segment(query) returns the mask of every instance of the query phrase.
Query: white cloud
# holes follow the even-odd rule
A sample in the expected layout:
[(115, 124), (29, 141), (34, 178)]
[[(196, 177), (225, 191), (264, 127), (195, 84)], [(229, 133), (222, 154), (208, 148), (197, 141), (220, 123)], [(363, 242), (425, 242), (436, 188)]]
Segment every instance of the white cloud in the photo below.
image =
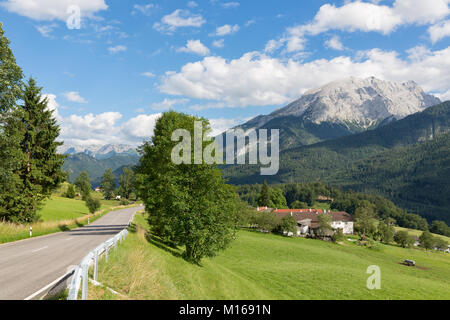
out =
[(139, 115), (136, 117), (129, 120), (123, 124), (120, 128), (120, 134), (124, 137), (125, 141), (129, 141), (129, 143), (137, 142), (138, 143), (150, 139), (153, 134), (156, 122), (161, 116), (161, 112), (157, 114), (143, 115)]
[(438, 24), (429, 27), (428, 31), (430, 35), (431, 40), (433, 44), (437, 42), (446, 37), (450, 36), (450, 20), (446, 20)]
[(248, 27), (256, 23), (256, 20), (252, 19), (248, 21), (245, 23), (245, 26)]
[(178, 49), (177, 51), (179, 52), (194, 53), (203, 56), (209, 55), (210, 51), (206, 46), (202, 44), (200, 40), (188, 40), (186, 46)]
[(189, 99), (184, 99), (186, 98), (180, 99), (169, 99), (165, 98), (162, 102), (152, 104), (152, 108), (155, 110), (168, 110), (172, 108), (176, 105), (185, 105), (188, 101), (189, 103)]
[(52, 94), (43, 94), (42, 96), (43, 98), (47, 98), (47, 109), (53, 111), (53, 114), (56, 120), (57, 119), (59, 121), (63, 120), (62, 119), (58, 111), (59, 105), (57, 101), (56, 100), (56, 95)]
[(201, 15), (197, 14), (193, 14), (187, 10), (177, 9), (171, 14), (164, 16), (161, 20), (161, 22), (156, 22), (153, 27), (157, 30), (161, 32), (172, 33), (178, 28), (183, 27), (201, 27), (206, 21)]
[(223, 48), (224, 46), (224, 39), (220, 39), (220, 40), (213, 41), (213, 46), (217, 48)]
[(42, 36), (51, 38), (52, 37), (51, 34), (57, 26), (57, 24), (53, 23), (52, 24), (36, 26), (36, 29), (40, 32)]
[(227, 24), (216, 28), (215, 36), (223, 36), (232, 34), (238, 31), (239, 31), (240, 27), (237, 25), (231, 25)]
[(198, 5), (198, 3), (194, 1), (189, 1), (187, 5), (188, 7), (193, 8), (197, 7)]
[(92, 17), (97, 12), (108, 8), (104, 0), (8, 0), (0, 3), (0, 5), (6, 8), (8, 11), (16, 13), (20, 15), (28, 17), (35, 20), (44, 21), (57, 20), (66, 21), (71, 14), (72, 13), (68, 13), (68, 8), (72, 5), (77, 5), (80, 9), (83, 17)]
[(150, 4), (141, 5), (135, 4), (133, 7), (134, 11), (133, 9), (132, 14), (140, 13), (146, 15), (150, 15), (153, 9), (157, 8), (157, 5), (156, 5), (152, 3), (148, 3)]
[(112, 54), (114, 54), (128, 50), (127, 49), (127, 47), (123, 45), (116, 45), (118, 46), (113, 46), (108, 48), (108, 51)]
[(325, 41), (325, 46), (328, 48), (335, 49), (333, 50), (341, 51), (345, 49), (345, 47), (338, 36), (334, 36), (328, 40)]
[(321, 7), (311, 23), (288, 28), (283, 36), (276, 41), (280, 43), (278, 47), (285, 45), (287, 52), (292, 52), (299, 51), (304, 49), (305, 39), (308, 35), (315, 35), (332, 30), (338, 30), (350, 32), (360, 31), (367, 32), (378, 32), (384, 34), (388, 34), (392, 32), (401, 25), (414, 24), (422, 25), (426, 24), (435, 23), (445, 18), (450, 12), (448, 0), (396, 0), (392, 6), (381, 5), (376, 2), (372, 3), (359, 1), (347, 1), (343, 6), (339, 7), (330, 4), (326, 4)]
[(241, 58), (228, 61), (221, 57), (206, 57), (201, 61), (185, 64), (179, 72), (167, 72), (163, 79), (159, 89), (166, 94), (177, 95), (194, 99), (204, 99), (210, 102), (191, 107), (199, 110), (206, 107), (235, 107), (281, 105), (292, 101), (298, 98), (307, 90), (318, 87), (332, 81), (352, 76), (359, 77), (364, 77), (374, 76), (381, 79), (400, 82), (413, 80), (420, 84), (427, 92), (445, 92), (449, 90), (450, 78), (450, 47), (443, 50), (437, 51), (421, 50), (416, 48), (409, 51), (410, 57), (402, 60), (397, 52), (374, 49), (358, 53), (355, 57), (341, 56), (329, 60), (325, 59), (314, 60), (306, 63), (292, 60), (282, 60), (274, 58), (255, 52), (246, 53)]
[(241, 3), (234, 1), (230, 2), (227, 2), (221, 3), (222, 7), (227, 8), (235, 8), (241, 5), (239, 4)]
[(84, 116), (72, 115), (66, 118), (63, 118), (61, 125), (61, 136), (60, 138), (69, 144), (94, 144), (117, 143), (121, 142), (120, 135), (119, 137), (120, 130), (116, 125), (118, 121), (123, 117), (119, 112), (107, 112), (96, 115), (91, 113)]
[(145, 72), (141, 73), (142, 76), (150, 78), (154, 78), (155, 76), (155, 74), (151, 72)]
[(114, 144), (124, 144), (137, 145), (150, 138), (153, 134), (156, 121), (161, 115), (160, 113), (156, 114), (141, 114), (128, 120), (121, 124), (119, 122), (122, 118), (122, 114), (115, 112), (107, 112), (96, 115), (88, 114), (83, 116), (73, 115), (62, 119), (61, 124), (61, 133), (60, 140), (63, 140), (66, 144), (83, 145), (92, 145), (113, 143)]
[(79, 93), (75, 91), (71, 91), (63, 94), (63, 95), (67, 100), (71, 102), (82, 103), (87, 103), (87, 101), (82, 97), (81, 97)]

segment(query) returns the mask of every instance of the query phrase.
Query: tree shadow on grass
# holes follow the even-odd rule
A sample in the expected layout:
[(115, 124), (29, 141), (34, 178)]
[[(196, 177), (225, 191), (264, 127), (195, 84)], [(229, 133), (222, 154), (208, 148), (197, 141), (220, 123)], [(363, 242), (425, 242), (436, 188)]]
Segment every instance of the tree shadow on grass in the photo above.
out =
[(162, 240), (162, 239), (148, 231), (147, 230), (145, 237), (148, 242), (153, 245), (169, 253), (178, 258), (183, 258), (183, 255), (180, 249), (174, 245), (170, 243), (168, 243)]
[(70, 231), (70, 228), (66, 225), (59, 225), (58, 227), (62, 232), (69, 231)]

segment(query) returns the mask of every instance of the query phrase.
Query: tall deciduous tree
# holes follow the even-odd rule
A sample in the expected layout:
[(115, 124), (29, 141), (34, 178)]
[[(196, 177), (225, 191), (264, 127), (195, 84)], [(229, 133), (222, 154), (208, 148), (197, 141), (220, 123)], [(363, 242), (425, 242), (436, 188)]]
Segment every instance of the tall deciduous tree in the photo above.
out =
[(109, 200), (113, 198), (115, 189), (116, 189), (116, 184), (113, 172), (111, 168), (106, 170), (102, 178), (101, 182), (101, 186), (105, 199)]
[[(183, 129), (186, 134), (185, 141), (187, 148), (181, 150), (185, 156), (193, 158), (195, 150), (194, 141), (188, 141), (189, 135), (194, 138), (194, 127), (196, 121), (200, 121), (204, 130), (209, 129), (209, 124), (207, 120), (171, 111), (163, 114), (157, 121), (151, 143), (147, 142), (139, 149), (142, 155), (137, 171), (137, 194), (146, 203), (146, 209), (149, 213), (149, 222), (153, 232), (164, 240), (176, 245), (185, 246), (184, 258), (198, 264), (203, 257), (212, 257), (220, 250), (225, 249), (234, 238), (237, 220), (237, 196), (232, 187), (226, 184), (217, 166), (204, 163), (200, 164), (191, 164), (187, 163), (177, 164), (172, 161), (172, 152), (179, 143), (172, 141), (172, 134), (178, 129)], [(203, 140), (203, 135), (198, 142), (202, 145), (204, 150), (210, 143)]]
[(376, 231), (376, 224), (375, 226), (376, 220), (377, 215), (374, 206), (370, 202), (366, 201), (362, 201), (360, 205), (355, 212), (355, 218), (356, 224), (358, 229), (362, 235), (366, 235), (373, 236)]
[(81, 194), (84, 200), (90, 197), (91, 187), (91, 186), (89, 174), (85, 171), (82, 171), (79, 176), (78, 176), (74, 182), (75, 186), (77, 187)]
[(433, 248), (435, 243), (435, 240), (432, 234), (428, 231), (424, 231), (419, 238), (420, 245), (427, 250)]
[(122, 172), (123, 172), (119, 179), (119, 183), (120, 187), (119, 188), (119, 192), (120, 196), (125, 198), (128, 199), (130, 198), (130, 195), (133, 191), (133, 189), (135, 177), (134, 171), (130, 169), (125, 167)]
[(21, 181), (16, 187), (19, 193), (11, 199), (8, 210), (12, 220), (19, 221), (34, 221), (38, 219), (37, 211), (42, 205), (43, 200), (48, 197), (66, 178), (66, 174), (62, 170), (62, 166), (66, 157), (57, 153), (57, 148), (63, 142), (55, 142), (61, 131), (53, 115), (53, 111), (48, 109), (48, 100), (41, 95), (42, 88), (38, 87), (34, 79), (30, 78), (23, 95), (23, 105), (19, 106), (13, 111), (11, 120), (6, 125), (6, 132), (14, 132), (18, 130), (22, 132), (20, 143), (21, 156), (18, 160), (20, 166), (15, 173)]
[(0, 24), (0, 219), (4, 218), (10, 219), (9, 207), (12, 200), (16, 198), (20, 193), (18, 187), (20, 184), (20, 179), (15, 173), (20, 167), (20, 160), (21, 155), (20, 148), (20, 144), (23, 133), (18, 126), (6, 128), (6, 124), (13, 122), (18, 120), (12, 116), (12, 112), (16, 107), (16, 101), (21, 97), (23, 83), (22, 80), (23, 76), (21, 68), (17, 65), (13, 54), (9, 46), (10, 42), (4, 35), (2, 22)]

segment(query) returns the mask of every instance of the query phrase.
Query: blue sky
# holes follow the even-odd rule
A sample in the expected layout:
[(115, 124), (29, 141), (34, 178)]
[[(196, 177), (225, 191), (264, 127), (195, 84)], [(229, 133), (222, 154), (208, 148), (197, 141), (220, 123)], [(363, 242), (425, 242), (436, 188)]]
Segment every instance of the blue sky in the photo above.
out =
[[(69, 144), (138, 143), (151, 135), (154, 122), (160, 113), (170, 108), (209, 118), (217, 133), (259, 114), (266, 114), (300, 97), (305, 91), (335, 80), (351, 76), (363, 77), (374, 76), (387, 80), (400, 82), (415, 80), (428, 92), (436, 94), (443, 100), (450, 98), (450, 40), (449, 0), (342, 1), (254, 0), (229, 1), (209, 0), (186, 1), (98, 0), (0, 0), (0, 18), (17, 60), (26, 75), (35, 77), (47, 95), (61, 123), (63, 139)], [(70, 5), (76, 5), (82, 15), (80, 29), (68, 29), (71, 14), (67, 11)]]

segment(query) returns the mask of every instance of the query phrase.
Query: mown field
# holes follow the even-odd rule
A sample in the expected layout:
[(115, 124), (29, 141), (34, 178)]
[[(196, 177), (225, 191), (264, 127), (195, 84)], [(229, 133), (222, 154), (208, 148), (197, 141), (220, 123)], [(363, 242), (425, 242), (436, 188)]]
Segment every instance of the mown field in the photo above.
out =
[[(90, 299), (255, 299), (259, 300), (274, 299), (450, 299), (450, 254), (380, 245), (377, 250), (360, 247), (348, 241), (341, 245), (309, 239), (288, 238), (249, 231), (239, 231), (237, 239), (230, 248), (211, 259), (204, 259), (201, 266), (193, 265), (180, 258), (181, 250), (167, 247), (154, 238), (146, 239), (146, 222), (143, 215), (137, 215), (135, 219), (136, 227), (117, 251), (112, 253), (108, 262), (100, 261), (99, 280), (105, 287), (113, 288), (119, 295), (112, 294), (104, 288), (91, 286), (89, 290)], [(368, 275), (366, 271), (371, 264), (381, 267), (381, 290), (369, 290), (366, 286)], [(418, 267), (406, 267), (400, 263), (406, 259), (416, 260)]]
[[(410, 235), (420, 237), (420, 236), (422, 233), (422, 231), (418, 230), (404, 228), (400, 227), (395, 227), (396, 231), (407, 231)], [(443, 235), (435, 234), (431, 234), (435, 237), (438, 237), (443, 239), (449, 243), (450, 245), (450, 237), (447, 237)]]

